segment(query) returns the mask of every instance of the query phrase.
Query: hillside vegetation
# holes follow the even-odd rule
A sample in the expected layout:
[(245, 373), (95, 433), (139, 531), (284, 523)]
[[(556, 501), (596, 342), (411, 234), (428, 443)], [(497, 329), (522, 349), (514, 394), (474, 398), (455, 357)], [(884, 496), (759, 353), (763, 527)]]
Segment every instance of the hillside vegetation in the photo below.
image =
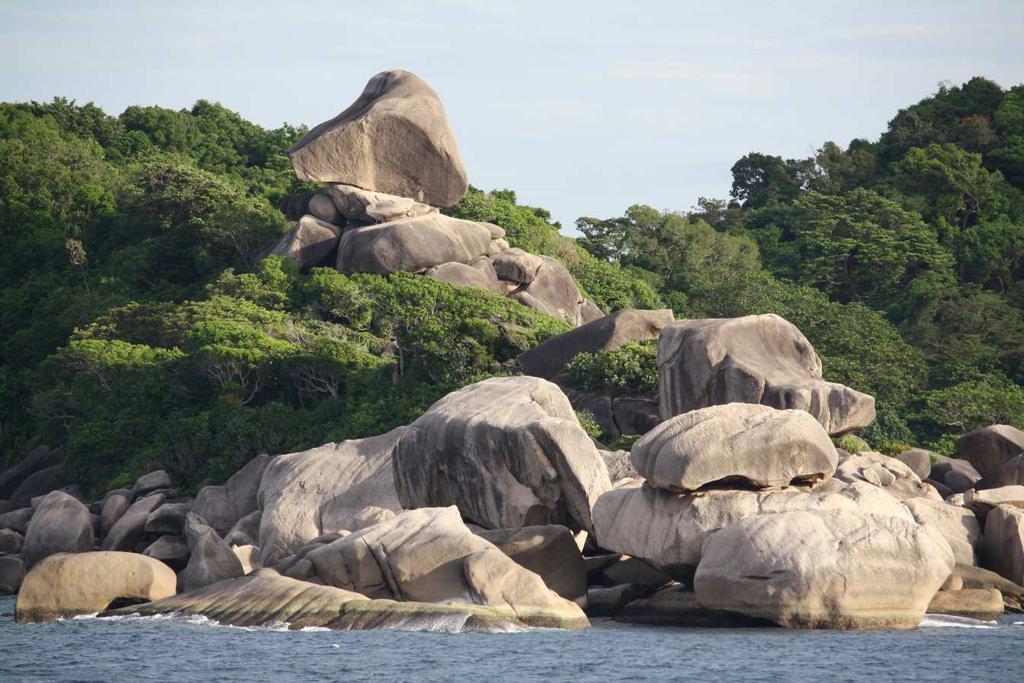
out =
[[(284, 260), (259, 257), (289, 227), (276, 205), (290, 194), (312, 189), (295, 179), (286, 152), (304, 128), (263, 129), (218, 105), (203, 101), (186, 111), (134, 106), (114, 118), (94, 106), (58, 101), (0, 106), (0, 364), (0, 459), (12, 464), (37, 443), (67, 446), (66, 477), (98, 491), (130, 483), (142, 472), (161, 467), (186, 486), (224, 479), (257, 453), (296, 450), (331, 441), (380, 433), (411, 420), (444, 393), (483, 377), (511, 373), (514, 355), (567, 328), (566, 324), (502, 297), (413, 275), (344, 275), (327, 268), (300, 275)], [(825, 143), (813, 158), (791, 160), (753, 152), (734, 164), (731, 200), (702, 200), (688, 213), (632, 205), (621, 218), (579, 218), (580, 240), (563, 237), (545, 210), (519, 205), (513, 192), (472, 190), (449, 214), (501, 224), (511, 245), (562, 259), (589, 298), (603, 309), (672, 307), (677, 317), (713, 317), (775, 312), (796, 324), (817, 347), (827, 378), (875, 394), (880, 417), (864, 436), (876, 448), (895, 450), (908, 443), (947, 451), (957, 434), (991, 422), (1024, 423), (1024, 86), (1007, 90), (977, 77), (899, 112), (877, 142)], [(651, 389), (652, 344), (580, 360), (570, 373), (586, 386), (623, 391)]]

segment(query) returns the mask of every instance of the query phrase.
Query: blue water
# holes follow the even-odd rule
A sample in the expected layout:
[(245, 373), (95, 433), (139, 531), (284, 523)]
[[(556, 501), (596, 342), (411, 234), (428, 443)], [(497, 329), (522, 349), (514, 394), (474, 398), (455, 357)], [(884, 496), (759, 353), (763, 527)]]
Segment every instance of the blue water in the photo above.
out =
[(509, 634), (450, 634), (384, 631), (294, 631), (224, 627), (194, 618), (80, 619), (26, 626), (13, 623), (14, 598), (0, 599), (0, 681), (70, 680), (243, 681), (265, 680), (412, 681), (579, 681), (700, 679), (709, 683), (721, 681), (1024, 681), (1024, 615), (1007, 615), (996, 625), (946, 618), (928, 618), (925, 627), (913, 632), (802, 632), (767, 629), (714, 630), (646, 627), (598, 621), (592, 629), (574, 632), (532, 630)]

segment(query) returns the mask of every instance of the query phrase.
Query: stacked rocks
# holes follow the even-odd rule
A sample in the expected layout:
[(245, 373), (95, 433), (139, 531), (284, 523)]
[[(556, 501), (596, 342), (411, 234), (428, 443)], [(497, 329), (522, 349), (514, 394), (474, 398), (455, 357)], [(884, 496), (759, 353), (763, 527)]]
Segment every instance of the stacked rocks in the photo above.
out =
[(593, 304), (584, 301), (572, 276), (558, 260), (509, 248), (504, 229), (494, 224), (453, 218), (438, 212), (457, 203), (468, 189), (466, 172), (446, 113), (435, 91), (411, 72), (398, 70), (379, 73), (370, 80), (357, 100), (339, 115), (311, 129), (289, 152), (299, 179), (328, 183), (324, 189), (286, 199), (281, 208), (297, 224), (268, 253), (293, 260), (301, 269), (333, 264), (341, 273), (421, 273), (441, 281), (509, 296), (521, 303), (578, 326), (603, 314)]

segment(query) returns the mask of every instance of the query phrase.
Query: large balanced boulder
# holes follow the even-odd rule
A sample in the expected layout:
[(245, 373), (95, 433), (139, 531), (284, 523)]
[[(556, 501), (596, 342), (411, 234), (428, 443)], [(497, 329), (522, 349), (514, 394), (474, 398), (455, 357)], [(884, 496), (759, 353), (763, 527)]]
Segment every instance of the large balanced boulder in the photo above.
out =
[(954, 569), (954, 558), (946, 542), (935, 529), (892, 517), (870, 516), (857, 513), (797, 511), (749, 518), (715, 532), (704, 541), (701, 560), (693, 582), (698, 603), (705, 608), (732, 612), (788, 627), (857, 629), (864, 628), (908, 629), (917, 627), (935, 593)]
[(956, 456), (969, 461), (985, 480), (996, 479), (1005, 463), (1024, 452), (1024, 432), (1009, 425), (997, 424), (973, 430), (960, 438), (955, 445)]
[(27, 569), (31, 569), (34, 564), (55, 553), (79, 553), (94, 550), (94, 538), (91, 518), (87, 507), (75, 498), (61, 491), (53, 491), (45, 496), (32, 517), (26, 532), (21, 555)]
[(421, 273), (447, 262), (469, 263), (487, 252), (494, 227), (489, 224), (453, 218), (439, 213), (433, 213), (416, 217), (400, 219), (393, 222), (347, 229), (338, 244), (337, 269), (345, 274), (370, 273), (385, 275), (397, 272)]
[[(534, 624), (521, 622), (510, 608), (461, 603), (433, 604), (368, 598), (357, 593), (331, 586), (324, 586), (282, 576), (272, 569), (261, 568), (244, 577), (221, 582), (197, 591), (107, 613), (100, 616), (138, 613), (145, 615), (172, 614), (201, 615), (222, 624), (240, 626), (255, 626), (286, 623), (293, 629), (318, 627), (345, 630), (384, 629), (437, 631), (449, 633), (472, 632), (506, 632)], [(585, 618), (560, 624), (566, 628), (580, 628), (588, 625)]]
[(187, 565), (178, 576), (178, 588), (180, 592), (194, 590), (223, 580), (242, 576), (244, 572), (239, 559), (227, 544), (217, 535), (216, 531), (207, 525), (195, 514), (189, 513), (186, 518), (184, 532), (189, 551), (189, 559)]
[(643, 341), (657, 337), (663, 328), (674, 320), (672, 311), (668, 309), (648, 310), (623, 309), (564, 333), (557, 335), (518, 355), (516, 361), (525, 374), (546, 378), (550, 378), (559, 373), (572, 358), (581, 353), (592, 353), (602, 350), (615, 350), (628, 343)]
[(984, 533), (979, 550), (982, 565), (1019, 585), (1024, 585), (1024, 509), (1007, 505), (999, 505), (988, 512), (985, 521)]
[(508, 248), (499, 252), (492, 260), (495, 272), (499, 279), (519, 284), (529, 284), (536, 278), (539, 271), (544, 262), (542, 257), (527, 252), (518, 248)]
[(732, 403), (691, 411), (662, 422), (633, 445), (631, 457), (638, 473), (654, 486), (672, 491), (693, 491), (712, 484), (723, 485), (737, 482), (761, 488), (786, 486), (792, 483), (811, 483), (831, 476), (837, 464), (837, 451), (829, 436), (815, 419), (806, 412), (795, 410), (778, 410), (766, 406), (742, 403)]
[(603, 548), (643, 559), (679, 581), (690, 582), (700, 559), (703, 540), (712, 532), (741, 520), (765, 514), (798, 510), (838, 511), (896, 517), (913, 523), (912, 515), (895, 499), (878, 488), (862, 482), (837, 486), (835, 491), (811, 491), (796, 487), (764, 491), (713, 489), (692, 494), (673, 494), (633, 480), (626, 480), (600, 497), (593, 511), (596, 542)]
[(549, 256), (541, 256), (542, 263), (533, 280), (510, 294), (512, 298), (529, 307), (538, 310), (575, 326), (581, 323), (581, 313), (582, 295), (573, 277), (561, 262)]
[(340, 227), (311, 215), (305, 215), (277, 242), (268, 255), (281, 257), (291, 261), (302, 271), (320, 265), (326, 265), (337, 247), (342, 231)]
[(305, 556), (312, 564), (318, 577), (324, 584), (355, 591), (370, 597), (434, 603), (469, 603), (510, 609), (520, 620), (538, 625), (571, 626), (586, 619), (577, 605), (561, 597), (547, 586), (539, 575), (518, 564), (485, 539), (472, 533), (462, 521), (457, 508), (449, 507), (411, 510), (311, 551)]
[(781, 409), (796, 409), (808, 411), (823, 425), (830, 435), (837, 435), (868, 426), (875, 418), (874, 398), (845, 386), (823, 380), (821, 362), (810, 343), (795, 326), (777, 315), (768, 314), (725, 319), (683, 320), (666, 326), (661, 333), (657, 357), (660, 405), (663, 418), (713, 405), (737, 402), (758, 403)]
[(593, 442), (580, 425), (570, 402), (556, 385), (540, 378), (522, 376), (487, 379), (446, 395), (409, 426), (394, 452), (395, 482), (402, 505), (410, 508), (456, 505), (464, 518), (487, 529), (510, 528), (544, 524), (558, 524), (576, 529), (591, 529), (591, 508), (599, 496), (611, 487), (606, 467)]
[(307, 543), (325, 534), (355, 529), (357, 516), (367, 507), (374, 506), (397, 512), (403, 509), (396, 492), (392, 466), (392, 453), (405, 428), (399, 428), (380, 436), (328, 444), (309, 450), (275, 457), (264, 471), (259, 490), (260, 508), (262, 512), (259, 530), (259, 544), (262, 564), (268, 565), (273, 561), (294, 553)]
[(434, 206), (447, 207), (459, 201), (468, 189), (467, 177), (448, 118), (436, 93), (427, 84), (410, 72), (394, 70), (380, 73), (372, 77), (356, 101), (336, 117), (313, 128), (296, 143), (289, 152), (296, 175), (302, 180), (349, 184), (366, 189), (409, 198)]
[(50, 556), (34, 567), (25, 577), (16, 604), (16, 620), (20, 622), (38, 622), (98, 612), (117, 604), (131, 604), (164, 598), (175, 595), (176, 578), (174, 572), (163, 563), (140, 554), (117, 552), (87, 552), (78, 554), (59, 554)]

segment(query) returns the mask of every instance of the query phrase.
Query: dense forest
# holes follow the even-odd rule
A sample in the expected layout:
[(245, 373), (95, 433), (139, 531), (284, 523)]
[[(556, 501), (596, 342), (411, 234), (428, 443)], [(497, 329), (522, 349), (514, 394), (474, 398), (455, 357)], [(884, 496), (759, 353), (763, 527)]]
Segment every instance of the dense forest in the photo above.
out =
[[(67, 447), (66, 478), (100, 491), (131, 483), (141, 472), (161, 466), (186, 485), (222, 480), (259, 452), (279, 453), (381, 432), (411, 420), (445, 392), (483, 377), (513, 372), (514, 356), (568, 326), (498, 295), (411, 275), (344, 275), (325, 267), (300, 275), (287, 261), (260, 256), (289, 226), (277, 206), (285, 197), (309, 189), (293, 173), (286, 151), (306, 130), (289, 126), (267, 131), (217, 104), (201, 100), (187, 111), (132, 106), (115, 118), (95, 107), (57, 99), (50, 103), (0, 104), (0, 422), (0, 465), (14, 463), (38, 442)], [(579, 239), (566, 238), (545, 210), (519, 205), (513, 191), (471, 191), (449, 214), (501, 224), (511, 245), (563, 260), (588, 298), (604, 309), (671, 307), (678, 319), (775, 312), (799, 326), (821, 355), (827, 378), (876, 395), (879, 418), (862, 436), (876, 449), (893, 453), (910, 444), (946, 452), (963, 431), (996, 422), (1024, 425), (1024, 85), (1008, 89), (976, 77), (959, 87), (942, 87), (932, 96), (897, 113), (877, 141), (825, 142), (813, 157), (793, 160), (754, 152), (735, 162), (730, 199), (700, 199), (690, 211), (667, 212), (636, 204), (619, 217), (578, 219)], [(576, 359), (568, 372), (579, 385), (615, 393), (647, 392), (656, 381), (651, 343)]]

